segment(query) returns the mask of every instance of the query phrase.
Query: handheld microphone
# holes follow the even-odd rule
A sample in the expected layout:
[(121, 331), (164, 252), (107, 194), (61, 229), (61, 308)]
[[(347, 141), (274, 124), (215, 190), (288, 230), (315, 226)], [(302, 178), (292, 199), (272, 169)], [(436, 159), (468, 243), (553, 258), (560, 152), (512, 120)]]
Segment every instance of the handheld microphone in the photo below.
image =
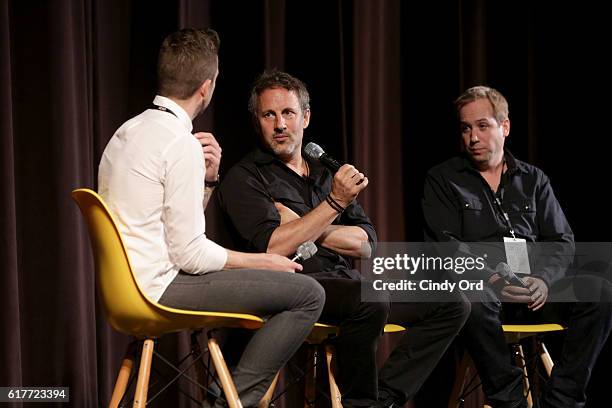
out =
[(304, 149), (304, 153), (309, 157), (313, 159), (317, 160), (326, 167), (333, 173), (337, 172), (342, 165), (342, 164), (332, 157), (327, 154), (318, 144), (311, 142), (306, 145)]
[(295, 262), (300, 261), (304, 261), (308, 259), (314, 255), (318, 249), (312, 241), (308, 241), (303, 243), (297, 248), (295, 256), (291, 260)]
[(503, 279), (511, 285), (526, 288), (528, 287), (524, 280), (522, 279), (513, 272), (509, 266), (509, 265), (504, 262), (500, 262), (496, 267), (495, 270), (500, 276)]

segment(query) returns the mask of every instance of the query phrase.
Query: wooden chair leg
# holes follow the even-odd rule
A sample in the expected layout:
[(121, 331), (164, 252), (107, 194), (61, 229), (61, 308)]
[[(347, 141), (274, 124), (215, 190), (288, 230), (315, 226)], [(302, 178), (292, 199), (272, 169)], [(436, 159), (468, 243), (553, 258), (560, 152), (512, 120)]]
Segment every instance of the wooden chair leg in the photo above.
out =
[(332, 408), (342, 408), (341, 399), (341, 394), (337, 385), (333, 372), (332, 367), (333, 351), (333, 347), (329, 345), (325, 345), (326, 358), (330, 390), (330, 396)]
[(121, 365), (113, 391), (109, 405), (109, 408), (117, 408), (125, 393), (135, 360), (136, 348), (138, 341), (134, 340), (128, 344)]
[(149, 338), (143, 342), (143, 346), (136, 389), (134, 399), (133, 408), (141, 408), (146, 406), (149, 381), (154, 345), (154, 340)]
[(278, 380), (280, 372), (278, 372), (275, 376), (267, 391), (262, 398), (258, 406), (258, 408), (268, 408), (272, 399)]
[(550, 377), (554, 366), (554, 363), (545, 345), (542, 341), (538, 341), (538, 352), (540, 356), (542, 362), (545, 368), (548, 377)]
[(527, 366), (522, 346), (519, 344), (515, 344), (513, 347), (515, 351), (515, 356), (517, 363), (517, 365), (523, 369), (523, 384), (524, 394), (527, 400), (527, 408), (533, 408), (533, 402), (528, 375)]
[(239, 398), (233, 381), (218, 344), (209, 331), (208, 348), (216, 371), (219, 377), (229, 408), (243, 408), (242, 404)]
[(470, 377), (470, 364), (468, 352), (464, 352), (461, 362), (455, 373), (455, 381), (449, 399), (448, 408), (458, 408), (462, 406), (462, 401), (460, 401), (461, 396), (464, 391), (465, 383), (466, 379)]

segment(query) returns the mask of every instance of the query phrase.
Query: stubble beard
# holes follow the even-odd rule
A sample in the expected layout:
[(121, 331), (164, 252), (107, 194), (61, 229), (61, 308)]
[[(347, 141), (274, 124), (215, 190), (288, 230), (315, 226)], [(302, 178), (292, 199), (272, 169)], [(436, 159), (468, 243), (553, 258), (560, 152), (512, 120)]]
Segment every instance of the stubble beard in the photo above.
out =
[(290, 135), (288, 139), (282, 143), (279, 143), (274, 140), (273, 139), (270, 145), (270, 148), (276, 156), (281, 158), (288, 159), (293, 157), (298, 147), (294, 137)]

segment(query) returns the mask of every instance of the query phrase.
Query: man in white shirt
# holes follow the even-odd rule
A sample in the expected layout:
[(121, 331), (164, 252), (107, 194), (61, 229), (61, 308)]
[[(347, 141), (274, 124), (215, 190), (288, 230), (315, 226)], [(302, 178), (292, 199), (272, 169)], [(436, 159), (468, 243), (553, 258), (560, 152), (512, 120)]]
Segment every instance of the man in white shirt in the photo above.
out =
[(183, 29), (168, 36), (161, 46), (158, 63), (158, 93), (149, 109), (124, 123), (116, 132), (106, 147), (99, 168), (99, 192), (108, 204), (119, 225), (139, 285), (151, 301), (182, 309), (252, 313), (266, 318), (266, 324), (253, 336), (233, 373), (236, 387), (244, 407), (256, 407), (275, 374), (299, 347), (320, 315), (325, 296), (321, 286), (311, 277), (293, 273), (302, 266), (280, 255), (243, 253), (227, 250), (208, 239), (205, 234), (204, 208), (217, 181), (221, 150), (212, 133), (192, 133), (192, 120), (204, 111), (212, 98), (218, 73), (218, 34), (212, 30)]

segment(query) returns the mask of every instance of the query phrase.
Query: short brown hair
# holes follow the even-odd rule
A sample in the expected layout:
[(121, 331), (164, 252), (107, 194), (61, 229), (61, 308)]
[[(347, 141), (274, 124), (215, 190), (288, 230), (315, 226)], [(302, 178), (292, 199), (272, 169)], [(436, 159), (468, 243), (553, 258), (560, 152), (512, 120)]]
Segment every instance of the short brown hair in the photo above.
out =
[(220, 41), (217, 33), (211, 29), (183, 29), (167, 36), (164, 40), (159, 51), (157, 71), (158, 77), (158, 93), (163, 96), (171, 96), (180, 99), (187, 99), (208, 79), (214, 79), (218, 65), (218, 53)]
[(479, 99), (488, 99), (492, 106), (495, 119), (499, 123), (509, 118), (509, 112), (508, 103), (504, 96), (498, 91), (492, 88), (485, 86), (476, 86), (468, 89), (455, 100), (455, 104), (457, 115), (459, 115), (461, 108), (467, 104), (475, 101)]
[(249, 102), (249, 110), (252, 115), (253, 119), (257, 124), (257, 119), (259, 107), (259, 97), (264, 90), (268, 89), (283, 88), (289, 91), (294, 91), (297, 96), (303, 113), (310, 109), (310, 98), (306, 87), (303, 82), (287, 73), (273, 69), (264, 71), (256, 80), (252, 87)]

